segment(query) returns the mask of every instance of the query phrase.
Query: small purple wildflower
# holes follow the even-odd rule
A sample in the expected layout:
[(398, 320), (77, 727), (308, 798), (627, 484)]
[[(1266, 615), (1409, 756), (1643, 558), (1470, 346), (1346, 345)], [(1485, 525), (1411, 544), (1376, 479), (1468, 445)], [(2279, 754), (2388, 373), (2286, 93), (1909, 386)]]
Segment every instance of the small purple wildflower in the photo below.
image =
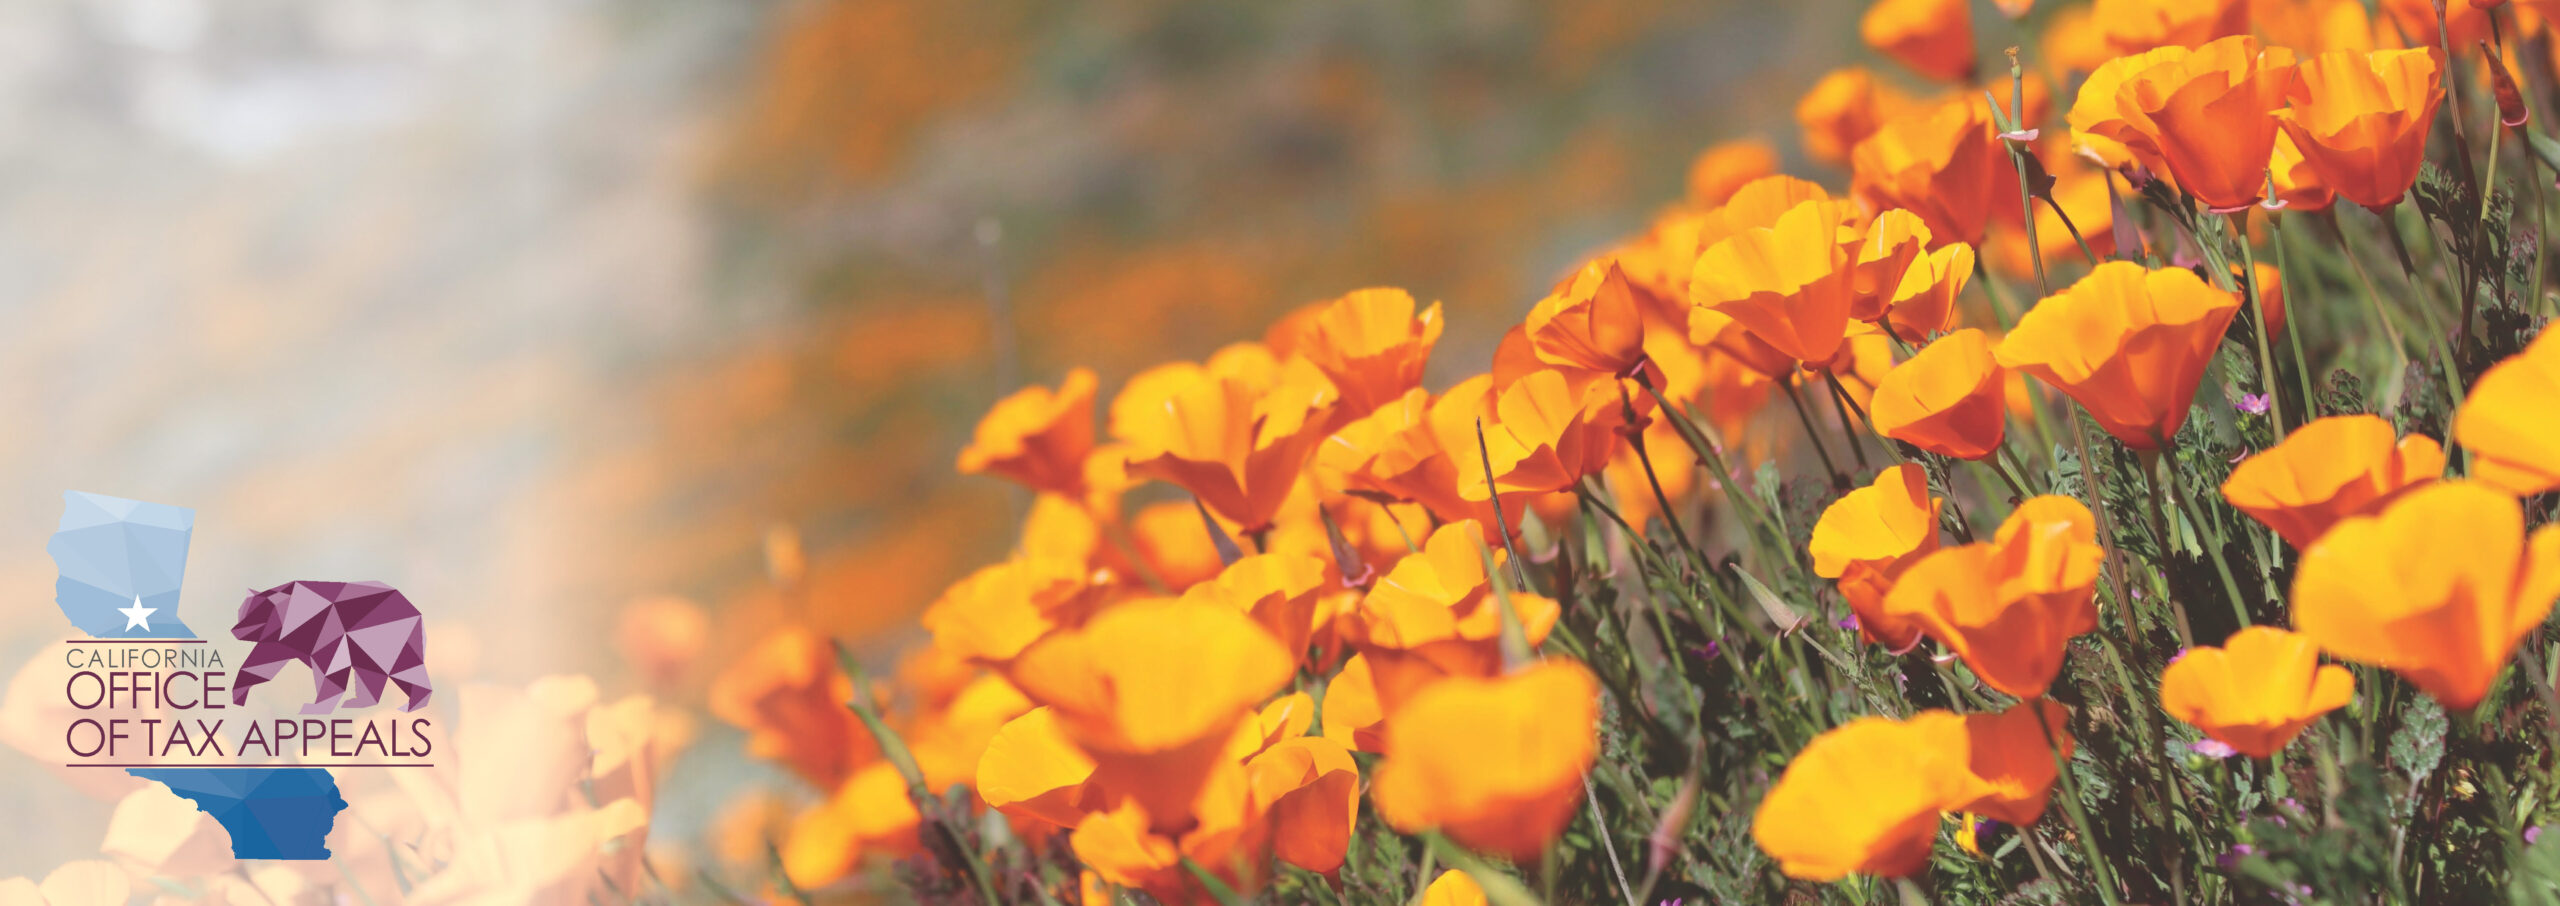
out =
[(1840, 628), (1846, 630), (1857, 630), (1861, 625), (1857, 616), (1853, 614), (1836, 621), (1836, 625)]
[(2197, 754), (2214, 759), (2225, 759), (2237, 754), (2236, 749), (2222, 741), (2209, 738), (2190, 744), (2190, 749)]
[(2269, 410), (2269, 397), (2265, 394), (2243, 394), (2235, 406), (2241, 412), (2253, 415), (2263, 415)]
[(2217, 858), (2217, 864), (2221, 869), (2226, 871), (2233, 870), (2242, 859), (2257, 852), (2252, 845), (2245, 843), (2238, 843)]
[(2532, 844), (2536, 842), (2543, 830), (2543, 826), (2539, 825), (2535, 825), (2526, 829), (2523, 833), (2523, 840), (2528, 844)]

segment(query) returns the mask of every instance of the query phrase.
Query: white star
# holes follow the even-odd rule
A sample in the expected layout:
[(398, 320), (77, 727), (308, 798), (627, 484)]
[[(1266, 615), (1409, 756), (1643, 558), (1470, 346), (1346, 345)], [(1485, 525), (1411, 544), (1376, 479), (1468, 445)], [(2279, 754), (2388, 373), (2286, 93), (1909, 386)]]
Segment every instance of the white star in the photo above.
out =
[(117, 609), (128, 618), (124, 629), (129, 630), (138, 629), (149, 630), (149, 615), (155, 612), (156, 608), (142, 607), (141, 600), (138, 596), (134, 598), (132, 607)]

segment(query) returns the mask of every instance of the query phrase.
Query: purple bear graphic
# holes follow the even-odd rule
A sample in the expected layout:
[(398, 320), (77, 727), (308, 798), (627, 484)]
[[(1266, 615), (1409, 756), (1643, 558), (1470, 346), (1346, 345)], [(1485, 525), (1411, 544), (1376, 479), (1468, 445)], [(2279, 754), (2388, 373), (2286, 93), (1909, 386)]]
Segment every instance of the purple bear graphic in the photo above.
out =
[(401, 592), (381, 582), (328, 582), (296, 581), (262, 591), (252, 591), (243, 602), (233, 636), (254, 643), (232, 686), (234, 706), (243, 704), (250, 689), (274, 679), (289, 663), (298, 661), (311, 667), (317, 692), (315, 701), (301, 708), (303, 715), (332, 712), (352, 684), (356, 693), (343, 702), (348, 708), (367, 708), (379, 702), (386, 683), (396, 684), (407, 698), (403, 711), (413, 711), (427, 704), (432, 690), (425, 668), (423, 617)]

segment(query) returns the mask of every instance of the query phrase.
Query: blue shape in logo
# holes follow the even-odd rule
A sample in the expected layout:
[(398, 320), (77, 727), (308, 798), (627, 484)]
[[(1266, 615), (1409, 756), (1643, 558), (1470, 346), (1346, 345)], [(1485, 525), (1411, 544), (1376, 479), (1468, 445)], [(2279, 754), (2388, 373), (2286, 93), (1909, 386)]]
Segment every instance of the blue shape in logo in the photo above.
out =
[[(66, 492), (64, 516), (46, 548), (58, 566), (57, 603), (64, 615), (91, 639), (197, 639), (175, 613), (195, 514), (186, 508), (74, 491)], [(325, 860), (331, 856), (324, 843), (338, 813), (348, 807), (328, 770), (312, 767), (261, 767), (127, 768), (129, 774), (164, 785), (216, 819), (230, 835), (235, 859)]]
[(191, 509), (73, 491), (66, 493), (62, 520), (46, 549), (58, 567), (57, 604), (65, 616), (90, 638), (196, 638), (176, 614), (194, 516)]
[(229, 833), (234, 859), (326, 860), (331, 854), (324, 844), (337, 814), (348, 806), (325, 769), (306, 767), (276, 768), (128, 768), (129, 774), (161, 783), (215, 819)]

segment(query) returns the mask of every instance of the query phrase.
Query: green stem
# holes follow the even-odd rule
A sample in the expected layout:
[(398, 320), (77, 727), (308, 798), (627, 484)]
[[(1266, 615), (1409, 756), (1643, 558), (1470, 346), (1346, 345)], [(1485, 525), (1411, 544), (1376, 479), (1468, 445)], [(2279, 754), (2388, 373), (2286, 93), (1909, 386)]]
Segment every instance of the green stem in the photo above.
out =
[(2321, 213), (2321, 219), (2329, 227), (2333, 238), (2338, 244), (2357, 279), (2360, 291), (2376, 324), (2387, 337), (2393, 357), (2393, 381), (2405, 372), (2408, 359), (2407, 345), (2394, 321), (2389, 315), (2369, 273), (2362, 263), (2362, 258), (2355, 253), (2334, 207)]
[(2025, 704), (2037, 717), (2055, 764), (2058, 779), (2064, 788), (2063, 798), (2066, 812), (2073, 823), (2085, 857), (2089, 861), (2093, 884), (2106, 906), (2114, 906), (2118, 903), (2112, 871), (2103, 859), (2080, 797), (2079, 788), (2040, 701), (2030, 699)]
[(2271, 324), (2267, 317), (2262, 288), (2256, 278), (2254, 252), (2247, 236), (2245, 212), (2225, 215), (2235, 242), (2241, 248), (2243, 260), (2243, 275), (2242, 280), (2256, 325), (2254, 332), (2257, 363), (2262, 391), (2268, 401), (2270, 421), (2277, 441), (2281, 443), (2287, 435), (2287, 423), (2269, 337)]
[[(1660, 510), (1663, 521), (1668, 524), (1676, 540), (1697, 564), (1704, 570), (1707, 562), (1703, 553), (1694, 545), (1683, 527), (1678, 511), (1665, 493), (1649, 455), (1643, 431), (1630, 431), (1628, 439), (1639, 461), (1648, 484)], [(1621, 383), (1622, 404), (1630, 424), (1635, 424), (1636, 414), (1632, 402)], [(1629, 539), (1632, 543), (1643, 544), (1641, 537)]]
[[(1845, 440), (1849, 445), (1861, 472), (1872, 468), (1864, 454), (1863, 431), (1860, 426), (1863, 418), (1855, 420), (1851, 419), (1851, 411), (1857, 407), (1846, 399), (1845, 392), (1839, 385), (1836, 377), (1826, 371), (1825, 376), (1835, 410), (1840, 420)], [(1894, 452), (1888, 443), (1887, 452)]]
[(2026, 487), (2024, 482), (2018, 474), (2013, 474), (2013, 456), (2004, 444), (1994, 450), (1994, 455), (1985, 460), (2021, 502), (2034, 496)]
[(1478, 417), (1475, 426), (1481, 462), (1483, 466), (1487, 483), (1488, 502), (1493, 510), (1505, 549), (1509, 556), (1517, 586), (1525, 591), (1531, 590), (1523, 563), (1512, 543), (1512, 534), (1503, 511), (1500, 491), (1492, 470), (1482, 419)]
[(1638, 386), (1646, 390), (1657, 402), (1658, 410), (1667, 414), (1678, 433), (1711, 472), (1711, 479), (1725, 487), (1726, 501), (1742, 510), (1750, 527), (1783, 541), (1785, 535), (1778, 531), (1772, 519), (1758, 507), (1756, 499), (1732, 486), (1735, 479), (1714, 443), (1686, 413), (1671, 404), (1641, 370), (1635, 377)]
[(1826, 472), (1838, 490), (1847, 490), (1850, 486), (1848, 479), (1836, 466), (1821, 438), (1806, 408), (1796, 387), (1791, 383), (1781, 382), (1806, 435), (1817, 452)]
[[(2288, 319), (2294, 329), (2285, 332), (2298, 380), (2301, 403), (2304, 409), (2300, 419), (2305, 424), (2314, 419), (2317, 408), (2313, 395), (2312, 382), (2301, 344), (2301, 317), (2299, 313), (2288, 312)], [(2296, 275), (2290, 271), (2287, 258), (2287, 243), (2281, 216), (2271, 215), (2268, 221), (2276, 254), (2279, 287), (2289, 285)]]
[[(2203, 537), (2201, 541), (2208, 547), (2219, 578), (2224, 586), (2237, 620), (2236, 628), (2248, 628), (2253, 622), (2234, 574), (2228, 565), (2219, 531), (2214, 524), (2206, 520), (2199, 505), (2184, 493), (2174, 481), (2163, 480), (2161, 484), (2168, 485), (2170, 495)], [(2164, 474), (2170, 470), (2164, 466)]]
[(1977, 256), (1975, 263), (1975, 277), (1973, 282), (1982, 286), (1986, 294), (1992, 301), (2003, 331), (2015, 325), (2021, 314), (1989, 271), (1986, 262), (1988, 256)]
[[(2163, 576), (2167, 573), (2170, 559), (2178, 547), (2164, 501), (2164, 486), (2169, 483), (2161, 478), (2159, 463), (2162, 457), (2158, 451), (2142, 451), (2138, 454), (2146, 487), (2153, 533), (2160, 561), (2158, 567)], [(2192, 647), (2196, 644), (2190, 619), (2182, 601), (2175, 596), (2167, 596), (2175, 620), (2174, 624), (2182, 647)]]

